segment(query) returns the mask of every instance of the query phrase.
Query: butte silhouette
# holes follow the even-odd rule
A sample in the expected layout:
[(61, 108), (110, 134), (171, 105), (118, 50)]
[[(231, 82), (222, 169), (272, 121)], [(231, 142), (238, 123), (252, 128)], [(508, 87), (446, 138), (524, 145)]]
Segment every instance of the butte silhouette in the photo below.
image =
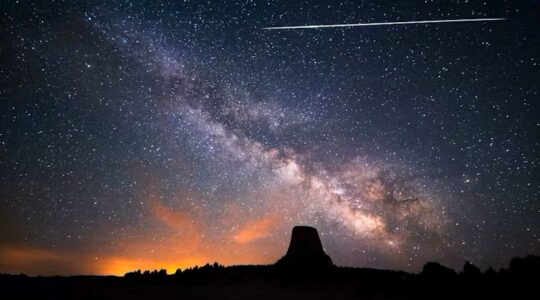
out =
[(315, 228), (307, 226), (295, 226), (292, 231), (291, 241), (287, 253), (282, 258), (277, 261), (275, 265), (279, 267), (299, 269), (328, 268), (333, 266), (331, 258), (324, 252), (318, 232)]

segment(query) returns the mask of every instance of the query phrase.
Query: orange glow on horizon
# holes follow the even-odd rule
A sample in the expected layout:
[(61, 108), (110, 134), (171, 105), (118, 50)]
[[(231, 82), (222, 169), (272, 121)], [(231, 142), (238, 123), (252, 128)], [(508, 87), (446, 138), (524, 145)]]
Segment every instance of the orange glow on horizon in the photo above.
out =
[[(109, 244), (110, 250), (104, 254), (90, 249), (86, 252), (72, 252), (65, 250), (27, 246), (23, 244), (0, 246), (0, 272), (15, 273), (23, 273), (31, 275), (80, 275), (89, 274), (122, 276), (127, 272), (138, 270), (153, 270), (166, 269), (168, 274), (172, 274), (179, 268), (184, 269), (216, 262), (225, 265), (258, 264), (267, 264), (275, 262), (285, 250), (280, 235), (275, 233), (284, 226), (282, 216), (276, 214), (253, 216), (233, 205), (224, 212), (221, 218), (212, 221), (221, 225), (218, 229), (205, 223), (200, 211), (191, 212), (168, 206), (152, 196), (148, 202), (147, 211), (154, 225), (136, 239)], [(233, 224), (242, 224), (237, 227)]]
[[(250, 251), (236, 251), (228, 247), (223, 249), (215, 248), (207, 252), (213, 255), (208, 257), (204, 252), (200, 254), (195, 252), (191, 255), (187, 255), (173, 258), (158, 252), (156, 255), (140, 256), (136, 254), (130, 255), (120, 255), (99, 257), (88, 254), (78, 254), (70, 252), (54, 251), (41, 248), (13, 246), (0, 248), (0, 265), (5, 273), (49, 276), (56, 275), (111, 275), (122, 276), (128, 272), (138, 270), (153, 270), (166, 269), (168, 274), (172, 274), (178, 269), (185, 269), (216, 262), (225, 265), (252, 264), (264, 264), (271, 263), (276, 259), (272, 256), (261, 255)], [(259, 249), (250, 249), (256, 251)]]
[(112, 257), (101, 260), (99, 274), (110, 275), (123, 275), (128, 272), (138, 270), (144, 271), (145, 270), (154, 270), (165, 269), (168, 274), (174, 274), (178, 268), (184, 270), (184, 269), (208, 263), (207, 259), (203, 257), (188, 257), (173, 261), (163, 261), (158, 259), (146, 258), (137, 259), (120, 257)]

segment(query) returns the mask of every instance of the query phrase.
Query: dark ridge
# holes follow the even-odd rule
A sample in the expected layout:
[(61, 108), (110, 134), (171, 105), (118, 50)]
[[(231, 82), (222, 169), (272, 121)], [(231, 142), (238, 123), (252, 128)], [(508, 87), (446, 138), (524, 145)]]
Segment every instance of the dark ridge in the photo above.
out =
[(540, 257), (532, 255), (522, 258), (512, 258), (508, 269), (502, 269), (498, 272), (491, 268), (483, 272), (472, 263), (466, 261), (462, 271), (458, 273), (454, 270), (435, 262), (426, 263), (421, 273), (415, 274), (398, 271), (343, 267), (334, 266), (329, 256), (325, 254), (316, 229), (304, 226), (298, 226), (293, 229), (290, 245), (286, 254), (275, 265), (245, 266), (235, 266), (225, 267), (217, 263), (183, 270), (178, 269), (174, 274), (170, 275), (163, 270), (127, 272), (124, 277), (109, 276), (31, 277), (24, 275), (0, 275), (0, 293), (1, 299), (156, 299), (296, 299), (475, 299), (538, 299), (537, 285), (540, 280)]

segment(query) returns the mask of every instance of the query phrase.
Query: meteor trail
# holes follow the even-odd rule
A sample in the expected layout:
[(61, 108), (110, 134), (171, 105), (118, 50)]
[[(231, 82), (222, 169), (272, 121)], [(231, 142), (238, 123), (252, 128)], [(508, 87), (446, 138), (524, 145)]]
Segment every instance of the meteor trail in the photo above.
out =
[(376, 26), (406, 25), (407, 24), (421, 24), (444, 23), (449, 23), (472, 22), (502, 21), (507, 19), (505, 18), (477, 18), (475, 19), (458, 19), (436, 20), (405, 21), (397, 22), (389, 22), (367, 23), (340, 24), (313, 25), (290, 26), (274, 27), (266, 27), (262, 29), (267, 30), (274, 30), (297, 29), (306, 29), (327, 28), (350, 27)]

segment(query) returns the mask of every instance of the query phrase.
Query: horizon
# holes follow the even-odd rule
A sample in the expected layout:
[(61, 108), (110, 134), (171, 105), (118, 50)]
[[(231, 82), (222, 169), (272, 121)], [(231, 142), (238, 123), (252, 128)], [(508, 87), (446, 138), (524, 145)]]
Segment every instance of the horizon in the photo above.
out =
[[(121, 274), (138, 269), (176, 269), (216, 262), (226, 265), (275, 263), (286, 251), (293, 225), (305, 224), (318, 229), (325, 251), (336, 265), (417, 272), (428, 262), (435, 261), (459, 271), (466, 260), (483, 269), (506, 267), (511, 258), (540, 253), (540, 100), (540, 2), (531, 0), (443, 4), (434, 2), (384, 3), (377, 1), (256, 2), (149, 1), (123, 0), (117, 3), (85, 0), (74, 3), (8, 2), (0, 4), (0, 139), (0, 273), (55, 274)], [(287, 28), (295, 24), (365, 24), (361, 26), (307, 30), (266, 30), (262, 28)], [(412, 20), (431, 20), (429, 24), (408, 24)]]
[[(197, 263), (183, 265), (172, 262), (161, 263), (153, 261), (147, 262), (140, 260), (134, 260), (127, 264), (123, 264), (121, 259), (113, 259), (103, 262), (107, 265), (102, 272), (92, 273), (39, 273), (13, 272), (8, 270), (0, 273), (0, 275), (24, 275), (33, 277), (78, 276), (110, 276), (123, 277), (127, 273), (137, 271), (146, 271), (165, 270), (167, 275), (174, 275), (177, 270), (184, 271), (190, 269), (198, 268), (203, 266), (217, 264), (224, 267), (251, 266), (270, 266), (275, 264), (278, 260), (287, 251), (283, 251), (282, 255), (270, 262), (255, 264), (247, 262), (237, 264), (233, 263), (229, 264), (223, 264), (218, 261), (201, 261)], [(342, 268), (375, 269), (382, 270), (401, 271), (413, 274), (421, 273), (422, 269), (416, 270), (385, 269), (369, 267), (340, 265), (334, 264), (335, 267)], [(525, 257), (532, 254), (528, 253), (523, 255), (509, 258), (505, 264), (498, 268), (493, 268), (497, 271), (508, 268), (508, 264), (512, 258), (521, 257)], [(480, 268), (481, 273), (490, 268), (494, 266), (481, 267), (472, 262), (463, 260), (461, 267), (468, 262)], [(448, 267), (458, 273), (463, 269), (457, 269), (451, 266), (447, 266), (443, 264), (443, 266)], [(426, 261), (422, 266), (428, 263), (437, 261)], [(304, 225), (295, 225), (298, 226), (306, 226)]]
[[(121, 271), (125, 269), (125, 265), (116, 273), (104, 273), (92, 274), (94, 273), (82, 274), (77, 273), (69, 274), (33, 274), (10, 272), (0, 273), (0, 275), (22, 275), (32, 277), (51, 277), (64, 276), (68, 277), (75, 276), (107, 276), (124, 277), (129, 273), (140, 272), (144, 273), (154, 271), (163, 271), (164, 269), (166, 275), (174, 275), (179, 271), (194, 270), (198, 268), (209, 266), (230, 267), (241, 267), (245, 266), (254, 267), (263, 267), (276, 266), (278, 259), (273, 262), (264, 264), (251, 264), (247, 263), (243, 264), (232, 264), (226, 265), (222, 264), (217, 261), (209, 261), (199, 264), (191, 265), (187, 265), (183, 267), (175, 266), (169, 263), (160, 265), (153, 263), (145, 266), (148, 267), (140, 267), (141, 265), (137, 264), (138, 267), (127, 271)], [(395, 270), (360, 267), (345, 266), (333, 264), (332, 267), (337, 268), (373, 269), (377, 270), (406, 272), (412, 274), (420, 274), (422, 270), (415, 271)], [(490, 269), (494, 269), (490, 266), (484, 269), (479, 268), (479, 271), (483, 273)], [(465, 270), (463, 269), (456, 269), (449, 267), (452, 270), (459, 274)], [(508, 270), (509, 264), (495, 271), (501, 272), (503, 270)], [(474, 262), (464, 261), (463, 265), (471, 264), (476, 267), (477, 267)], [(438, 262), (426, 261), (423, 266), (430, 263), (435, 263), (439, 264)], [(531, 253), (523, 256), (524, 257), (530, 257)], [(523, 258), (520, 256), (518, 257), (514, 257), (511, 259), (519, 258)], [(305, 225), (296, 225), (301, 227), (305, 227)], [(288, 251), (283, 253), (283, 254), (288, 253)], [(291, 234), (291, 240), (293, 237)]]

